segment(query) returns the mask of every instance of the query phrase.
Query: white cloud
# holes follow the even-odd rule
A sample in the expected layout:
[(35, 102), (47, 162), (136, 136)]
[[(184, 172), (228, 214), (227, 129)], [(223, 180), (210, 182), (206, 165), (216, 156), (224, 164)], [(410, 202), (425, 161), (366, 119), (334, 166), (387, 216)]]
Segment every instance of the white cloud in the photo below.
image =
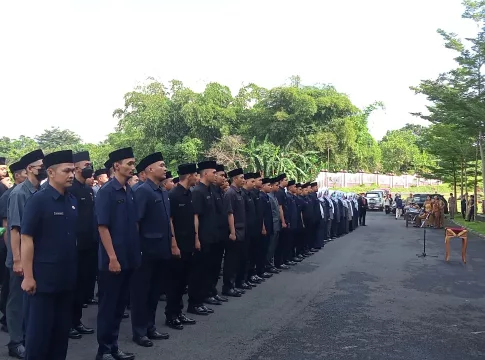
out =
[(265, 87), (277, 86), (285, 82), (290, 75), (300, 74), (304, 83), (332, 83), (341, 91), (350, 95), (353, 102), (362, 107), (377, 100), (385, 102), (386, 110), (375, 114), (370, 120), (373, 136), (380, 137), (389, 129), (399, 128), (407, 122), (416, 121), (408, 112), (423, 110), (424, 100), (410, 92), (409, 86), (418, 84), (420, 79), (432, 78), (454, 66), (451, 53), (444, 48), (435, 30), (439, 27), (460, 33), (473, 33), (474, 27), (460, 18), (462, 10), (459, 0), (410, 0), (404, 4), (386, 0), (352, 1), (311, 0), (303, 1), (274, 0), (138, 1), (31, 1), (3, 2), (0, 8), (1, 58), (0, 63), (1, 135), (15, 137), (22, 134), (32, 136), (51, 126), (59, 126), (76, 131), (87, 141), (100, 141), (117, 123), (111, 116), (114, 109), (123, 105), (123, 95), (151, 75), (163, 80), (178, 79), (198, 90), (211, 80), (230, 86), (234, 92), (244, 83), (254, 82)]

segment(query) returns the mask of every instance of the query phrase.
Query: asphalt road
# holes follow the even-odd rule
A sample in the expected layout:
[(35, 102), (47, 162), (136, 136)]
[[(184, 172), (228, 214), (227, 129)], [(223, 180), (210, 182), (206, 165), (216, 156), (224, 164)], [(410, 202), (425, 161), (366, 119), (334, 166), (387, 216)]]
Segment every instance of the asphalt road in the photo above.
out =
[[(197, 317), (198, 324), (180, 331), (168, 329), (163, 325), (163, 311), (158, 312), (159, 329), (170, 332), (171, 339), (157, 342), (153, 348), (142, 348), (131, 342), (130, 320), (123, 320), (120, 346), (123, 350), (135, 352), (138, 360), (158, 359), (185, 360), (191, 358), (199, 360), (225, 359), (230, 360), (257, 360), (370, 359), (375, 360), (412, 359), (461, 360), (484, 358), (485, 351), (485, 240), (472, 237), (469, 242), (467, 265), (461, 263), (459, 240), (453, 240), (450, 263), (444, 263), (444, 232), (437, 230), (427, 230), (427, 253), (438, 257), (419, 258), (415, 255), (422, 252), (423, 229), (405, 228), (404, 221), (379, 213), (369, 213), (367, 227), (360, 227), (351, 234), (327, 244), (323, 250), (285, 272), (278, 275), (239, 298), (214, 308), (216, 312), (208, 317)], [(95, 334), (69, 344), (68, 360), (94, 359), (97, 345)], [(90, 307), (85, 313), (84, 322), (90, 326), (96, 325), (96, 307)], [(0, 352), (0, 359), (8, 359), (6, 346)], [(7, 334), (0, 334), (0, 343), (7, 344)]]

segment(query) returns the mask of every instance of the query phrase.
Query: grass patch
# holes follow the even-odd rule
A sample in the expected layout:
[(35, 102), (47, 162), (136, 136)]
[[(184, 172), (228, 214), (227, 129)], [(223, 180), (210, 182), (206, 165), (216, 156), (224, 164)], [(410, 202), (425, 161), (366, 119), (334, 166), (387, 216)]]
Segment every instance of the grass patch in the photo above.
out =
[(481, 221), (475, 221), (467, 222), (462, 218), (455, 217), (454, 222), (470, 230), (472, 230), (483, 235), (485, 235), (485, 222)]

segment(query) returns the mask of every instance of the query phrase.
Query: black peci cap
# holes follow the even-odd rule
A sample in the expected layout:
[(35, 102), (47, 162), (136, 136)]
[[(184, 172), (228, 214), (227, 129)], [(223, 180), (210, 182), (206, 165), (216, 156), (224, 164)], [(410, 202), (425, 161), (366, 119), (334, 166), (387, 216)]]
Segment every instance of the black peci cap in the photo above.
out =
[(136, 165), (136, 169), (138, 173), (145, 170), (147, 167), (154, 163), (158, 162), (163, 161), (163, 156), (160, 152), (156, 152), (149, 155), (144, 158)]
[(311, 182), (310, 185), (311, 187), (316, 186), (319, 184), (316, 182)]
[(216, 164), (216, 172), (222, 172), (220, 171), (224, 172), (225, 170), (225, 168), (223, 164)]
[(272, 179), (268, 178), (263, 178), (262, 180), (262, 184), (270, 184)]
[(198, 171), (206, 170), (208, 169), (212, 169), (217, 170), (217, 165), (216, 161), (202, 161), (197, 164)]
[(166, 171), (166, 177), (164, 178), (169, 179), (173, 178), (171, 171)]
[(119, 149), (114, 151), (109, 154), (109, 159), (111, 162), (112, 165), (114, 162), (121, 161), (125, 159), (134, 158), (134, 155), (133, 150), (130, 146), (125, 148)]
[(0, 165), (6, 165), (6, 158), (4, 157), (0, 157)]
[(175, 177), (174, 179), (173, 177), (173, 183), (175, 184), (179, 183), (180, 180), (179, 177)]
[(243, 175), (243, 169), (239, 168), (232, 170), (228, 172), (228, 176), (231, 178), (239, 175)]
[(295, 180), (291, 180), (289, 181), (288, 182), (288, 187), (292, 186), (296, 184), (296, 181)]
[(178, 166), (178, 175), (180, 176), (195, 173), (197, 172), (197, 167), (195, 163), (189, 163), (187, 164), (182, 164)]
[(73, 155), (72, 150), (61, 150), (63, 151), (59, 151), (48, 154), (44, 157), (43, 162), (43, 163), (46, 169), (54, 165), (56, 165), (66, 163), (73, 163)]
[(247, 180), (256, 178), (254, 176), (254, 173), (245, 173), (244, 175), (244, 179)]
[(44, 159), (44, 155), (42, 151), (43, 150), (38, 149), (24, 155), (20, 160), (25, 167), (39, 160), (40, 160)]
[(109, 158), (104, 164), (105, 168), (108, 170), (112, 168), (113, 164), (113, 163)]
[(94, 177), (97, 177), (103, 174), (107, 174), (108, 176), (108, 169), (99, 169), (94, 172)]
[(90, 156), (88, 151), (83, 151), (73, 154), (73, 162), (76, 163), (82, 161), (90, 161)]
[(14, 173), (21, 170), (25, 169), (25, 168), (24, 164), (20, 161), (12, 163), (9, 167), (9, 169), (11, 173)]

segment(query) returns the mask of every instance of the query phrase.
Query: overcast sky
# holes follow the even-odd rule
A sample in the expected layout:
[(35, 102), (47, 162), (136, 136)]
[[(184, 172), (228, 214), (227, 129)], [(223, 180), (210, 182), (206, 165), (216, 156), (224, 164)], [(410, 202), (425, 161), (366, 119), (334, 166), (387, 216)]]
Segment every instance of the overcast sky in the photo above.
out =
[(441, 28), (466, 36), (473, 35), (476, 29), (469, 21), (461, 19), (462, 8), (460, 0), (410, 0), (403, 2), (384, 0), (298, 0), (146, 0), (0, 1), (0, 136), (16, 137), (20, 135), (34, 136), (52, 125), (74, 130), (87, 142), (101, 141), (117, 125), (112, 116), (113, 110), (123, 106), (123, 95), (151, 76), (163, 81), (178, 79), (195, 90), (201, 91), (208, 82), (215, 81), (229, 86), (235, 94), (242, 85), (252, 82), (267, 88), (284, 84), (291, 75), (300, 75), (304, 84), (329, 83), (348, 95), (357, 106), (363, 107), (377, 100), (385, 102), (386, 110), (372, 115), (369, 126), (374, 137), (381, 138), (387, 130), (401, 128), (406, 122), (420, 122), (408, 113), (424, 110), (425, 100), (411, 92), (408, 87), (454, 67), (453, 53), (445, 49), (436, 29)]

